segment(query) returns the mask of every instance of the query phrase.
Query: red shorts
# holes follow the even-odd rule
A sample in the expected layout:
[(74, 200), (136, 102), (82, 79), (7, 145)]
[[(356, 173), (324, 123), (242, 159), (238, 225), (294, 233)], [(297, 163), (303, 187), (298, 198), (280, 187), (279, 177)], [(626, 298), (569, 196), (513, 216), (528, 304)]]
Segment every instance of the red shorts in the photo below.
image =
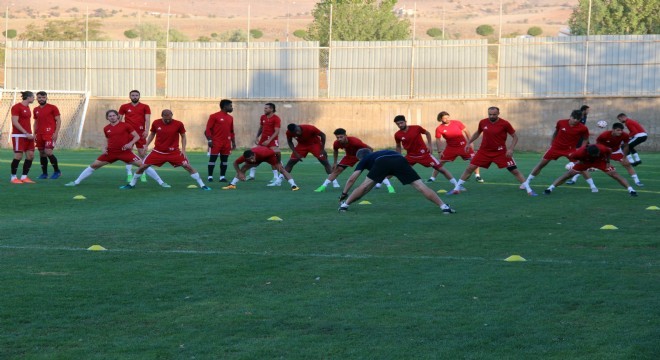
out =
[(210, 154), (213, 155), (230, 155), (231, 151), (232, 145), (230, 141), (219, 142), (213, 141), (213, 146), (211, 149)]
[(151, 165), (159, 167), (166, 163), (170, 163), (174, 167), (186, 165), (189, 163), (187, 158), (186, 158), (181, 151), (178, 151), (170, 153), (159, 153), (154, 150), (147, 155), (144, 160), (144, 164)]
[(53, 140), (53, 135), (51, 134), (37, 134), (35, 137), (36, 148), (40, 150), (47, 149), (54, 149), (55, 144)]
[(271, 140), (271, 142), (267, 144), (263, 144), (261, 143), (267, 139), (267, 137), (263, 137), (259, 139), (259, 145), (268, 147), (272, 149), (273, 148), (279, 147), (279, 139), (276, 137), (275, 139)]
[(486, 168), (486, 169), (490, 167), (491, 163), (495, 163), (499, 168), (507, 168), (512, 166), (516, 166), (515, 160), (511, 157), (507, 157), (506, 152), (494, 153), (486, 153), (482, 151), (477, 151), (470, 164), (479, 167)]
[[(320, 143), (319, 144), (305, 145), (299, 145), (295, 147), (295, 151), (303, 158), (305, 158), (309, 152), (310, 153), (320, 160), (324, 160), (328, 157), (323, 153), (323, 149)], [(299, 159), (292, 154), (292, 159)]]
[(583, 162), (585, 163), (580, 162), (576, 163), (573, 167), (573, 170), (578, 171), (585, 171), (589, 169), (590, 168), (595, 168), (602, 171), (606, 173), (615, 170), (615, 168), (607, 163), (606, 161), (602, 160), (594, 162)]
[(140, 160), (141, 159), (130, 150), (124, 150), (126, 151), (113, 152), (109, 152), (98, 157), (97, 160), (102, 162), (113, 163), (117, 161), (122, 161), (127, 164), (130, 164)]
[(146, 138), (142, 137), (142, 134), (140, 133), (139, 132), (140, 138), (137, 142), (135, 142), (134, 146), (139, 149), (143, 149), (146, 148), (147, 144), (146, 142)]
[(28, 139), (25, 135), (17, 134), (12, 134), (13, 152), (20, 153), (28, 151), (34, 151), (35, 147), (35, 143), (33, 139)]
[(542, 158), (546, 160), (556, 160), (560, 158), (560, 157), (564, 157), (568, 158), (568, 156), (570, 153), (575, 151), (575, 149), (560, 149), (553, 147), (552, 147), (546, 151)]
[(446, 147), (443, 151), (440, 161), (445, 162), (451, 162), (455, 160), (459, 156), (464, 160), (471, 160), (474, 156), (474, 151), (471, 147), (469, 152), (466, 152), (464, 146), (460, 146), (456, 147)]
[(617, 161), (621, 162), (624, 158), (624, 156), (623, 152), (619, 150), (620, 151), (614, 152), (612, 153), (610, 157), (611, 160)]
[(347, 155), (343, 157), (338, 164), (338, 166), (347, 167), (351, 167), (355, 165), (355, 164), (359, 162), (359, 159), (355, 156), (349, 155)]
[(442, 167), (442, 165), (438, 159), (433, 156), (429, 153), (417, 155), (406, 155), (406, 159), (411, 166), (416, 165), (414, 164), (419, 164), (425, 167), (431, 167), (435, 169), (438, 169)]

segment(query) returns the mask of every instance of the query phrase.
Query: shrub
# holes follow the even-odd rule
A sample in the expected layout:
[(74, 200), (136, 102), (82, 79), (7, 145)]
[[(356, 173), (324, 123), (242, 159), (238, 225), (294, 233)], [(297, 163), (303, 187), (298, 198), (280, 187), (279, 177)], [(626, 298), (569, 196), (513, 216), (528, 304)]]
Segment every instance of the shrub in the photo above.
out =
[(540, 27), (536, 26), (532, 26), (534, 27), (530, 27), (527, 31), (527, 34), (531, 36), (538, 36), (542, 34), (543, 32), (543, 31)]
[(481, 25), (476, 28), (476, 33), (482, 36), (488, 36), (494, 33), (494, 29), (492, 26), (488, 25)]
[(442, 30), (434, 27), (427, 30), (426, 33), (429, 36), (433, 38), (441, 38), (443, 34)]
[(261, 30), (257, 29), (251, 29), (250, 32), (251, 37), (255, 39), (259, 39), (259, 38), (263, 37), (263, 33)]

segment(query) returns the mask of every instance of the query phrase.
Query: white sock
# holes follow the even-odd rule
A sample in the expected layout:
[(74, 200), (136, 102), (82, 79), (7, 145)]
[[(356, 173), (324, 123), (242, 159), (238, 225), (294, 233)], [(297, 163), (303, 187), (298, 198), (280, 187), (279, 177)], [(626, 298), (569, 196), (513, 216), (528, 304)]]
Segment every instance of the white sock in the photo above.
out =
[(428, 178), (430, 179), (428, 180), (435, 181), (436, 179), (436, 178), (432, 176)]
[(638, 153), (634, 153), (636, 154), (633, 154), (633, 159), (634, 157), (635, 161), (640, 161), (640, 157), (639, 157)]
[(454, 190), (459, 190), (461, 186), (466, 182), (461, 179), (460, 179), (456, 182)]
[(525, 187), (525, 189), (528, 193), (532, 192), (532, 190), (528, 182), (526, 181), (521, 184)]
[(384, 179), (382, 183), (389, 187), (390, 185), (391, 187), (391, 185), (390, 181), (386, 178), (387, 179)]
[(288, 183), (292, 186), (297, 186), (295, 183), (294, 179), (292, 178), (288, 180)]
[(628, 192), (632, 192), (635, 190), (633, 188), (629, 186), (628, 189), (627, 187)]
[(126, 167), (126, 169), (127, 175), (131, 175), (132, 173), (132, 166), (131, 164), (127, 164)]
[(201, 187), (205, 186), (203, 182), (200, 177), (199, 173), (195, 172), (197, 173), (191, 174), (191, 176), (192, 178), (197, 181), (198, 185)]
[[(455, 186), (457, 184), (457, 180), (454, 178), (450, 179), (449, 182)], [(436, 179), (434, 178), (430, 178), (434, 180)]]
[(636, 162), (635, 161), (632, 155), (630, 154), (626, 156), (628, 157), (627, 158), (630, 163)]
[(135, 176), (138, 174), (134, 174), (129, 183), (131, 186), (135, 186), (138, 180), (138, 176)]
[(156, 182), (160, 185), (162, 185), (164, 182), (160, 177), (156, 171), (151, 167), (150, 167), (145, 170), (146, 175), (157, 181)]
[(331, 182), (330, 180), (326, 179), (323, 184), (323, 186), (326, 186), (330, 184)]
[(592, 178), (588, 179), (585, 179), (585, 180), (589, 185), (592, 189), (596, 187)]
[(637, 174), (633, 174), (635, 175), (631, 175), (632, 179), (636, 182), (639, 182), (639, 179)]
[(91, 175), (95, 170), (88, 166), (87, 168), (83, 170), (79, 176), (74, 182), (74, 183), (78, 184)]
[(552, 191), (553, 190), (555, 189), (555, 186), (553, 185), (551, 185), (547, 188)]
[(577, 174), (573, 176), (571, 180), (571, 181), (576, 182), (577, 182), (577, 181), (579, 178), (580, 174)]
[(526, 180), (527, 184), (528, 183), (535, 178), (535, 176), (530, 174)]
[(231, 182), (230, 184), (232, 185), (236, 185), (239, 181), (239, 179), (235, 177), (234, 177)]
[(444, 210), (446, 209), (449, 209), (450, 208), (447, 204), (443, 204), (439, 207)]
[(255, 178), (256, 168), (252, 167), (254, 168), (250, 168), (249, 171), (249, 177)]
[(338, 181), (336, 180), (338, 179), (336, 179), (332, 181), (333, 185), (338, 186), (340, 185)]
[(273, 172), (274, 179), (273, 177), (274, 181), (275, 180), (279, 179), (279, 172), (276, 170), (272, 170)]

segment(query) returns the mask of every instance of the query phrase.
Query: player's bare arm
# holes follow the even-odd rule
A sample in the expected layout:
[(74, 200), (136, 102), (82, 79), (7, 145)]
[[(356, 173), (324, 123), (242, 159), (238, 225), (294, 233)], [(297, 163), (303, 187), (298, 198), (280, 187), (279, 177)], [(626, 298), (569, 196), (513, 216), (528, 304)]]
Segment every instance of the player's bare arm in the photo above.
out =
[(517, 133), (514, 132), (511, 136), (512, 136), (512, 140), (511, 145), (507, 147), (506, 157), (512, 157), (516, 144), (517, 146), (518, 138)]
[[(347, 180), (344, 188), (342, 194), (342, 198), (346, 198), (348, 195), (348, 193), (354, 184), (357, 179), (360, 175), (362, 171), (360, 170), (355, 170)], [(344, 199), (339, 199), (342, 200)]]
[(431, 138), (431, 134), (428, 130), (423, 134), (426, 136), (427, 140), (427, 146), (429, 150), (430, 151), (432, 152), (433, 147), (432, 136)]
[(55, 143), (58, 138), (59, 131), (61, 126), (61, 119), (60, 115), (56, 115), (55, 118), (56, 126), (54, 132), (52, 136), (53, 141), (54, 141)]
[(27, 139), (33, 139), (34, 137), (34, 135), (29, 133), (29, 131), (25, 130), (20, 124), (18, 121), (18, 116), (12, 116), (12, 123), (13, 127), (17, 129), (21, 132), (26, 135)]
[(481, 129), (477, 129), (477, 130), (470, 138), (466, 145), (465, 150), (468, 153), (470, 148), (472, 143), (478, 139), (482, 132), (482, 130)]
[(134, 145), (140, 138), (140, 137), (136, 131), (132, 131), (131, 134), (133, 137), (133, 139), (128, 143), (122, 146), (122, 150), (126, 150), (131, 149)]
[(186, 150), (187, 140), (186, 135), (187, 134), (184, 133), (180, 134), (181, 138), (181, 152), (184, 157), (186, 157)]
[(143, 137), (147, 137), (149, 134), (150, 124), (150, 120), (151, 114), (146, 114), (145, 117), (145, 129), (143, 134), (142, 135)]

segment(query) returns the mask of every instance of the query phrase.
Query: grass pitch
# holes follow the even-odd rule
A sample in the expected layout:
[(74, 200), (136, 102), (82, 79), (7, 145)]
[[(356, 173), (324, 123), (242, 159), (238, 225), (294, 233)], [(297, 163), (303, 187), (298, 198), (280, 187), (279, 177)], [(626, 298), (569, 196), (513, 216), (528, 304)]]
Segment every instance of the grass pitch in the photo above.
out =
[[(194, 182), (184, 170), (165, 167), (157, 171), (173, 188), (164, 190), (151, 181), (132, 190), (118, 190), (126, 176), (122, 165), (103, 167), (76, 188), (63, 187), (98, 156), (98, 151), (57, 152), (64, 175), (60, 180), (43, 180), (34, 185), (0, 184), (0, 359), (57, 359), (378, 358), (456, 358), (657, 359), (660, 355), (660, 258), (658, 250), (659, 212), (645, 209), (660, 204), (660, 154), (643, 154), (644, 163), (636, 169), (646, 187), (638, 188), (639, 198), (630, 198), (625, 190), (601, 172), (593, 174), (600, 193), (592, 194), (583, 179), (573, 186), (561, 186), (550, 196), (527, 197), (507, 171), (493, 168), (481, 172), (486, 183), (467, 182), (467, 193), (441, 197), (459, 212), (445, 216), (412, 188), (393, 181), (397, 194), (375, 189), (366, 198), (372, 205), (353, 204), (348, 214), (337, 213), (339, 190), (329, 187), (326, 193), (313, 193), (326, 176), (314, 158), (308, 158), (292, 171), (301, 191), (264, 187), (273, 174), (263, 165), (258, 169), (256, 182), (241, 182), (237, 191), (224, 191), (218, 182), (211, 183), (212, 192), (186, 188)], [(564, 162), (552, 162), (531, 184), (538, 193), (563, 172)], [(527, 175), (541, 154), (523, 153), (515, 155), (522, 171)], [(202, 153), (190, 153), (191, 162), (205, 178), (207, 157)], [(8, 181), (9, 152), (1, 151), (0, 170)], [(447, 166), (458, 178), (467, 164), (458, 161)], [(528, 259), (525, 263), (502, 261), (513, 253)], [(452, 188), (444, 180), (431, 184), (435, 190)], [(416, 167), (423, 179), (428, 177), (430, 170)], [(86, 251), (97, 243), (108, 251)], [(605, 224), (617, 225), (618, 230), (599, 230)], [(36, 162), (30, 173), (34, 179), (40, 171)], [(349, 171), (339, 177), (343, 186)], [(284, 221), (266, 220), (276, 215)], [(83, 194), (87, 200), (72, 199)]]

